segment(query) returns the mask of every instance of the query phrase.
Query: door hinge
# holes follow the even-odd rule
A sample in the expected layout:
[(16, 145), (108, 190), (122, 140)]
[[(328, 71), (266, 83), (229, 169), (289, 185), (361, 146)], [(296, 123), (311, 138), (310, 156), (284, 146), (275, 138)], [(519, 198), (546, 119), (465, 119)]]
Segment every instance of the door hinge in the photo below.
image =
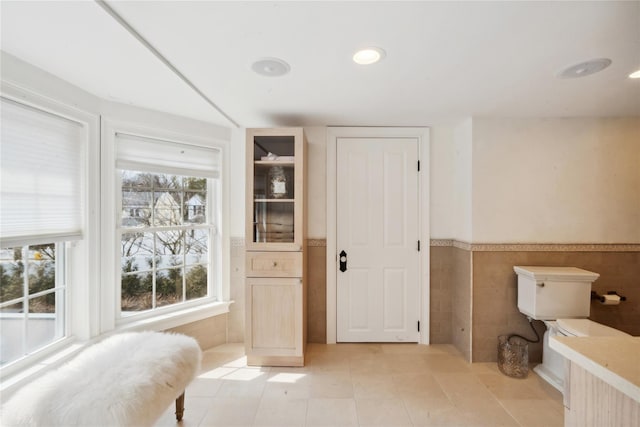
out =
[(417, 242), (417, 250), (420, 251), (421, 249), (421, 244), (419, 239)]
[(420, 332), (420, 321), (417, 321), (417, 331)]
[(420, 162), (418, 159), (417, 164), (417, 170), (420, 171)]

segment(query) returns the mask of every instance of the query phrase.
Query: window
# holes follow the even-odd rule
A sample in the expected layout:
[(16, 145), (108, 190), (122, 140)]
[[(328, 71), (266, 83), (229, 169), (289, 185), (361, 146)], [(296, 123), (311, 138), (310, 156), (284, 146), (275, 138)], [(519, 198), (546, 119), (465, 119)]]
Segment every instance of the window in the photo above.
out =
[(0, 365), (7, 365), (39, 350), (67, 335), (67, 259), (66, 255), (68, 242), (83, 239), (84, 209), (83, 197), (84, 181), (84, 156), (88, 133), (84, 124), (51, 112), (12, 100), (3, 96), (1, 100), (2, 112), (2, 125), (0, 203), (0, 230), (2, 238), (0, 248)]
[(64, 243), (49, 244), (0, 249), (0, 273), (2, 285), (0, 289), (2, 340), (0, 348), (0, 365), (10, 363), (60, 338), (65, 335), (64, 308), (66, 287), (64, 273)]
[(208, 296), (210, 291), (208, 283), (210, 236), (215, 230), (207, 220), (206, 204), (209, 184), (206, 178), (151, 173), (123, 170), (121, 174), (122, 214), (120, 233), (121, 251), (121, 309), (123, 313), (142, 311)]
[[(77, 352), (86, 341), (117, 329), (147, 329), (162, 330), (228, 312), (228, 255), (221, 250), (229, 193), (223, 186), (221, 164), (228, 155), (228, 136), (218, 128), (198, 125), (162, 114), (110, 105), (111, 115), (141, 122), (114, 122), (101, 118), (91, 102), (74, 102), (87, 99), (87, 93), (71, 91), (71, 105), (57, 100), (57, 87), (43, 83), (44, 95), (3, 79), (0, 98), (0, 380), (3, 393)], [(122, 306), (122, 281), (140, 300), (147, 299), (142, 306)], [(125, 252), (131, 262), (129, 267), (122, 264)], [(141, 204), (140, 196), (151, 198)], [(123, 242), (134, 246), (123, 249)]]
[(205, 299), (209, 301), (217, 298), (217, 288), (220, 281), (218, 224), (219, 166), (219, 150), (121, 133), (116, 133), (116, 140), (119, 198), (119, 214), (117, 230), (119, 243), (120, 313), (124, 317)]

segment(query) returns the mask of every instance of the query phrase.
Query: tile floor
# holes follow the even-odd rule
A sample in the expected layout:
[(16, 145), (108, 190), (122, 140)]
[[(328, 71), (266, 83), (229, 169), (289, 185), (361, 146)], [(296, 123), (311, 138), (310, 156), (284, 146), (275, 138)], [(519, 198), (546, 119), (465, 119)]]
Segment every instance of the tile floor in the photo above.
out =
[[(332, 345), (310, 344), (307, 350), (307, 365), (301, 368), (247, 367), (243, 346), (239, 344), (226, 344), (204, 352), (201, 374), (187, 388), (182, 426), (502, 426), (523, 426), (550, 427), (563, 425), (562, 396), (531, 371), (527, 379), (510, 379), (499, 372), (495, 363), (467, 364), (452, 345), (378, 344), (344, 344)], [(172, 405), (157, 423), (158, 427), (177, 426)]]

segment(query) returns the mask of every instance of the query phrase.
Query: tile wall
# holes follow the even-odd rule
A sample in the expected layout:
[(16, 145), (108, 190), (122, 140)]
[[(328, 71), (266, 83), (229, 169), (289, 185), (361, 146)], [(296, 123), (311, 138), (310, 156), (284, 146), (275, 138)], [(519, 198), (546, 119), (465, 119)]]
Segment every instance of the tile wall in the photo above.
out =
[(452, 342), (455, 346), (462, 354), (465, 360), (471, 362), (472, 350), (471, 342), (472, 332), (471, 303), (472, 303), (471, 294), (472, 285), (471, 281), (472, 263), (471, 252), (454, 246), (452, 248), (453, 270), (451, 286), (452, 292), (451, 298), (452, 310)]
[[(521, 263), (517, 256), (518, 252), (473, 252), (473, 361), (496, 361), (497, 355), (497, 336), (514, 333), (533, 339), (535, 336), (526, 318), (517, 308), (517, 297), (516, 276), (513, 270), (513, 265), (545, 265), (532, 259), (529, 263)], [(529, 358), (531, 362), (541, 362), (542, 347), (541, 343), (529, 343)], [(544, 332), (545, 328), (542, 322), (533, 322), (540, 336)]]
[[(472, 353), (474, 362), (488, 362), (496, 360), (496, 336), (513, 332), (528, 336), (534, 336), (525, 316), (517, 310), (517, 277), (513, 270), (514, 265), (572, 266), (599, 273), (600, 277), (591, 288), (600, 294), (613, 289), (628, 298), (618, 306), (605, 306), (593, 301), (591, 305), (591, 320), (619, 329), (636, 336), (640, 336), (640, 252), (636, 251), (617, 252), (611, 251), (479, 251), (473, 250), (473, 342)], [(534, 362), (541, 360), (541, 344), (530, 345), (530, 360)], [(538, 330), (543, 333), (544, 325), (540, 322), (535, 322)]]
[(326, 241), (318, 239), (307, 240), (308, 268), (307, 323), (308, 327), (307, 334), (307, 342), (312, 343), (326, 343)]
[(452, 290), (451, 286), (454, 269), (453, 250), (455, 249), (451, 246), (432, 246), (430, 249), (430, 285), (431, 289), (430, 298), (430, 341), (434, 344), (446, 344), (452, 342), (452, 312), (453, 308), (452, 301)]
[[(613, 289), (628, 298), (618, 306), (606, 306), (592, 302), (591, 319), (640, 337), (640, 251), (637, 245), (631, 245), (619, 251), (610, 250), (615, 245), (573, 245), (471, 245), (449, 240), (433, 241), (430, 249), (431, 276), (430, 331), (432, 343), (452, 343), (461, 352), (466, 360), (476, 362), (495, 362), (497, 355), (497, 337), (502, 334), (515, 333), (533, 337), (528, 321), (517, 309), (516, 276), (513, 270), (513, 265), (554, 265), (574, 266), (599, 273), (600, 277), (592, 288), (600, 294)], [(311, 343), (326, 343), (326, 241), (322, 239), (307, 240), (308, 262), (308, 330), (307, 341)], [(225, 320), (228, 330), (228, 342), (244, 342), (244, 239), (232, 239), (231, 252), (231, 297), (235, 302)], [(541, 362), (541, 344), (531, 344), (529, 350), (531, 362)], [(541, 335), (545, 328), (541, 322), (533, 322)], [(598, 251), (598, 246), (606, 248)]]

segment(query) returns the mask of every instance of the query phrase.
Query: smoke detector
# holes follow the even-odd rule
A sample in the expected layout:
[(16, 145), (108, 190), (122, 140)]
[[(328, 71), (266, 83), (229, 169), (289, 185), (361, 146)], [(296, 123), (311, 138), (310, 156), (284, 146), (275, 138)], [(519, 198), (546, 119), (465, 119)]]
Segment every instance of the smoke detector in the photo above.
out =
[(601, 71), (608, 67), (612, 62), (609, 58), (600, 58), (587, 61), (571, 66), (567, 68), (558, 75), (558, 77), (563, 78), (575, 78), (584, 77)]
[(264, 58), (254, 62), (251, 67), (254, 72), (261, 75), (271, 77), (278, 77), (286, 74), (290, 71), (291, 67), (285, 61), (278, 58)]

